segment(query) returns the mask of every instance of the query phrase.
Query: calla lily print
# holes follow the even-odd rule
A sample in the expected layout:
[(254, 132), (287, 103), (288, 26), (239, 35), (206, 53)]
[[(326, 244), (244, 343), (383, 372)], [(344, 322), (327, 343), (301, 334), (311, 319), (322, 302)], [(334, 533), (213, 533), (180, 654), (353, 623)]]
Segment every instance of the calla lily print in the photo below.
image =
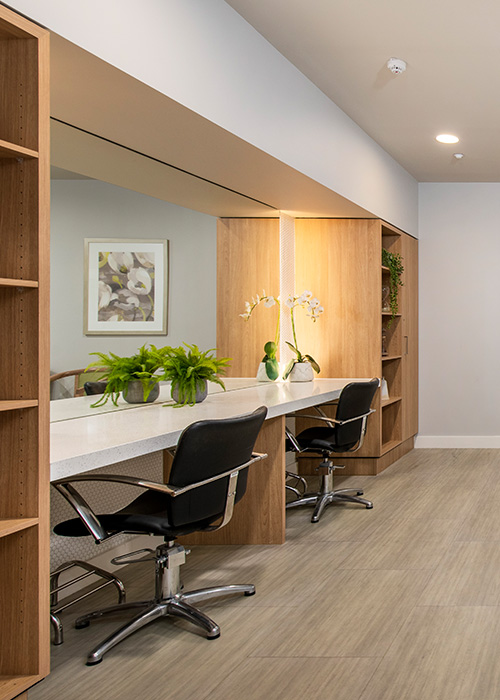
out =
[[(162, 322), (166, 305), (165, 293), (166, 251), (166, 241), (159, 242), (145, 241), (108, 241), (95, 239), (86, 241), (88, 248), (87, 254), (88, 272), (88, 327), (86, 332), (121, 333), (154, 333), (167, 332), (158, 329), (158, 321)], [(92, 329), (92, 319), (96, 327)]]
[(132, 321), (154, 322), (155, 318), (154, 285), (154, 265), (147, 268), (142, 266), (141, 259), (144, 254), (136, 253), (101, 251), (99, 255), (100, 264), (99, 271), (99, 303), (98, 320), (111, 322)]

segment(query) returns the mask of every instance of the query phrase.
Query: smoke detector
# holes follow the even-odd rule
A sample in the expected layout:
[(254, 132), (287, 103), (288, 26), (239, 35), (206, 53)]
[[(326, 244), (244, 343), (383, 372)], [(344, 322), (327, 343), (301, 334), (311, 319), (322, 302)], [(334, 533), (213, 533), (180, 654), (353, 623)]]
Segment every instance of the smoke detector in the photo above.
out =
[(387, 67), (393, 74), (398, 75), (402, 73), (406, 70), (407, 65), (404, 60), (392, 57), (387, 61)]

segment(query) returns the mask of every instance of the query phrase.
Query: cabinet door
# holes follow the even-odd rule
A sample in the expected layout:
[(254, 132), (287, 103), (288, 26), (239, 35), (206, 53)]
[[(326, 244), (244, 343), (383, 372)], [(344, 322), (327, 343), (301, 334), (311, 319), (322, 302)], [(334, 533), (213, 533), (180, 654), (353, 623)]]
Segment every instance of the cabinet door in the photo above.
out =
[(418, 433), (418, 241), (409, 235), (402, 234), (402, 252), (404, 268), (402, 293), (403, 335), (402, 380), (402, 437), (403, 441)]

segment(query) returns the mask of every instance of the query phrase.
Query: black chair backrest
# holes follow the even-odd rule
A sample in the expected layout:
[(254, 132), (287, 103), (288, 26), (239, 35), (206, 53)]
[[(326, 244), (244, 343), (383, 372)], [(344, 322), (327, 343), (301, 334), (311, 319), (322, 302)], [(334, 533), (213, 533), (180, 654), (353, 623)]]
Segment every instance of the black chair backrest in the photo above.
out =
[[(336, 416), (336, 420), (347, 420), (354, 417), (368, 413), (371, 404), (376, 391), (379, 385), (379, 380), (376, 378), (366, 382), (353, 382), (346, 385), (343, 389), (339, 398)], [(356, 445), (360, 438), (363, 423), (361, 419), (344, 425), (336, 425), (335, 434), (335, 438), (336, 446), (344, 451), (351, 449)]]
[(107, 382), (105, 381), (98, 381), (94, 382), (86, 381), (83, 386), (85, 395), (96, 395), (104, 393)]
[[(234, 418), (199, 421), (187, 427), (182, 433), (177, 446), (168, 481), (170, 485), (180, 487), (199, 482), (230, 470), (250, 460), (258, 434), (267, 414), (267, 408), (263, 406), (257, 409), (251, 414)], [(229, 476), (170, 499), (169, 505), (169, 518), (172, 525), (176, 527), (213, 517), (215, 519), (223, 514), (225, 509)], [(248, 469), (244, 469), (239, 474), (236, 495), (236, 502), (242, 498), (246, 489)]]

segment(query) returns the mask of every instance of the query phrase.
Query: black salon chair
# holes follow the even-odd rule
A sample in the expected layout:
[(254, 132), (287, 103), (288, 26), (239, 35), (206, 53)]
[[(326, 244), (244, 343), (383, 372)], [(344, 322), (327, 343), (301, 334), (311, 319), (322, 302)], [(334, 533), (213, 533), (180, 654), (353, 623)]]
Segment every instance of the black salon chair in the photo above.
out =
[(84, 391), (85, 395), (99, 395), (104, 393), (107, 383), (106, 381), (86, 381), (83, 386)]
[[(97, 543), (119, 533), (162, 535), (165, 542), (154, 550), (144, 550), (119, 558), (121, 563), (154, 559), (156, 568), (155, 599), (117, 605), (82, 616), (74, 623), (77, 628), (87, 627), (90, 621), (109, 613), (119, 613), (131, 609), (139, 613), (102, 642), (88, 655), (87, 666), (99, 663), (107, 651), (145, 625), (163, 616), (181, 617), (202, 628), (210, 640), (220, 636), (220, 627), (195, 605), (199, 602), (236, 593), (253, 595), (256, 589), (250, 584), (225, 585), (188, 592), (181, 589), (180, 566), (185, 562), (186, 550), (174, 541), (177, 537), (200, 531), (213, 531), (225, 526), (232, 516), (233, 507), (245, 494), (249, 466), (267, 456), (253, 452), (255, 442), (268, 410), (262, 406), (249, 415), (220, 420), (206, 420), (194, 423), (184, 430), (179, 439), (173, 460), (168, 484), (150, 482), (139, 478), (115, 475), (92, 474), (78, 475), (52, 482), (78, 513), (79, 517), (59, 524), (53, 529), (59, 535), (77, 537), (92, 534)], [(141, 495), (116, 513), (95, 514), (74, 487), (75, 481), (105, 481), (107, 489), (115, 482), (133, 485), (145, 489)], [(137, 556), (146, 552), (147, 556)]]
[(331, 455), (338, 453), (355, 452), (362, 446), (366, 430), (368, 416), (374, 412), (370, 407), (380, 381), (376, 378), (366, 382), (353, 382), (346, 385), (342, 391), (338, 400), (335, 418), (329, 418), (319, 409), (319, 415), (295, 414), (301, 418), (305, 417), (324, 422), (321, 426), (308, 428), (295, 435), (286, 427), (286, 451), (314, 453), (322, 455), (322, 460), (317, 469), (320, 473), (320, 487), (318, 493), (307, 493), (286, 504), (287, 509), (303, 506), (314, 506), (311, 522), (318, 522), (326, 506), (332, 503), (359, 503), (368, 508), (374, 507), (371, 501), (361, 498), (364, 492), (356, 489), (333, 489), (333, 471), (344, 466), (334, 465)]

